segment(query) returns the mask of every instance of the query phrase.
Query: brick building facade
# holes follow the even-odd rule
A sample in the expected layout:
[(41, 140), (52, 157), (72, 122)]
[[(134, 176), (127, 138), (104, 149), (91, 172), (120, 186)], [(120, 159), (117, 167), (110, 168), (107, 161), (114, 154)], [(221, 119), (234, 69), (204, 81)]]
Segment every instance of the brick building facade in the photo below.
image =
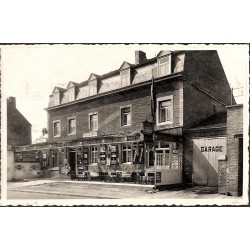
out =
[(227, 107), (227, 131), (226, 129), (227, 137), (227, 158), (219, 161), (219, 193), (237, 196), (241, 196), (243, 192), (243, 167), (246, 167), (247, 165), (243, 166), (243, 105), (234, 105)]
[[(192, 142), (195, 137), (212, 135), (216, 137), (225, 135), (225, 123), (215, 120), (214, 116), (225, 117), (226, 107), (231, 102), (230, 87), (221, 64), (217, 51), (210, 50), (208, 51), (160, 51), (158, 55), (152, 59), (148, 59), (143, 51), (135, 51), (135, 65), (124, 61), (120, 68), (116, 70), (103, 75), (91, 73), (88, 80), (79, 83), (69, 82), (66, 88), (55, 87), (49, 99), (49, 104), (46, 109), (48, 116), (48, 143), (41, 146), (39, 156), (43, 166), (58, 174), (67, 174), (67, 165), (77, 174), (87, 171), (91, 173), (102, 173), (112, 171), (118, 171), (122, 173), (141, 172), (142, 170), (155, 178), (155, 184), (173, 184), (193, 181), (193, 159)], [(37, 151), (40, 145), (28, 147), (20, 147), (18, 151), (32, 150)], [(195, 132), (199, 126), (199, 133)]]

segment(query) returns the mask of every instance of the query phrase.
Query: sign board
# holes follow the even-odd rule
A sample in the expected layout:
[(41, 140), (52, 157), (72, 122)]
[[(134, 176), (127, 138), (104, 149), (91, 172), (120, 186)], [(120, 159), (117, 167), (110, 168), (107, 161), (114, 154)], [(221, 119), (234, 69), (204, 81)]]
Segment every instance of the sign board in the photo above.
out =
[(27, 151), (23, 152), (15, 153), (15, 162), (39, 162), (39, 156), (37, 151), (28, 151), (26, 152)]
[(152, 134), (154, 131), (153, 123), (151, 122), (150, 122), (147, 121), (143, 122), (143, 132), (147, 134)]
[(97, 131), (93, 131), (89, 132), (83, 133), (83, 138), (95, 137), (98, 136)]
[(36, 141), (37, 145), (38, 143), (42, 143), (47, 142), (47, 138), (40, 138), (36, 139)]
[(100, 152), (100, 164), (106, 164), (106, 152)]

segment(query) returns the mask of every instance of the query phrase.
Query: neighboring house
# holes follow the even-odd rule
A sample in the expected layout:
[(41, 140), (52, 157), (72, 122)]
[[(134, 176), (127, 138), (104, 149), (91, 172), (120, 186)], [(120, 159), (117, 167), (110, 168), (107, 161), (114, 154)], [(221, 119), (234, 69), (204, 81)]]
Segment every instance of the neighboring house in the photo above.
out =
[(15, 146), (26, 145), (31, 144), (31, 127), (32, 127), (28, 120), (24, 117), (16, 107), (16, 98), (14, 97), (9, 97), (7, 100), (7, 142), (8, 146)]
[(7, 151), (8, 149), (7, 155), (8, 177), (9, 181), (15, 178), (14, 158), (14, 154), (16, 147), (23, 145), (26, 145), (31, 144), (31, 125), (28, 120), (24, 117), (16, 107), (16, 98), (14, 97), (9, 97), (7, 100)]
[(48, 116), (48, 142), (43, 144), (18, 147), (16, 163), (24, 162), (22, 154), (27, 151), (39, 155), (41, 168), (46, 169), (55, 174), (66, 174), (68, 165), (76, 174), (86, 171), (100, 173), (112, 171), (118, 171), (127, 173), (144, 171), (150, 176), (154, 176), (155, 184), (160, 185), (184, 183), (192, 183), (211, 186), (218, 186), (219, 181), (218, 170), (218, 160), (225, 158), (227, 153), (226, 140), (226, 118), (227, 106), (231, 104), (231, 90), (217, 52), (213, 50), (201, 51), (160, 51), (158, 55), (152, 59), (148, 59), (143, 51), (135, 51), (135, 65), (124, 61), (118, 69), (103, 75), (91, 73), (88, 79), (80, 83), (69, 82), (66, 88), (55, 87), (49, 99), (49, 104), (46, 109)]

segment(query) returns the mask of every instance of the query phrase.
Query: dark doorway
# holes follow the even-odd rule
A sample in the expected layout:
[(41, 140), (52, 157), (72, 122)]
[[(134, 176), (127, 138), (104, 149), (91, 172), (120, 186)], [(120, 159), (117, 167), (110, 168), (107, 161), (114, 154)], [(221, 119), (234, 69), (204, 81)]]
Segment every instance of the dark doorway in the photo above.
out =
[(69, 149), (68, 154), (68, 163), (70, 167), (70, 171), (72, 172), (76, 172), (76, 150), (73, 148), (69, 148), (68, 151)]
[(242, 196), (243, 192), (243, 138), (239, 138), (239, 159), (238, 157), (239, 161), (238, 176), (238, 196)]

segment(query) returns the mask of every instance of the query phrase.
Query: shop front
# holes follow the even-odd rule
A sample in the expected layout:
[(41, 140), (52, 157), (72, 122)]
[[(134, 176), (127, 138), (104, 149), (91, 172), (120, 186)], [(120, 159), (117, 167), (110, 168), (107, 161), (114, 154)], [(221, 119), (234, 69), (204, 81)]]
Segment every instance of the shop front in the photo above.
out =
[[(69, 176), (73, 179), (80, 180), (93, 180), (113, 182), (121, 182), (160, 185), (178, 184), (182, 182), (182, 144), (180, 137), (163, 135), (144, 134), (139, 132), (132, 135), (112, 135), (85, 137), (76, 140), (66, 141), (62, 143), (47, 143), (40, 145), (31, 145), (24, 147), (19, 147), (15, 153), (15, 162), (16, 176), (22, 177), (26, 176), (33, 177)], [(28, 176), (28, 169), (30, 172)]]
[(120, 136), (108, 135), (100, 137), (86, 137), (75, 141), (65, 142), (65, 147), (67, 167), (72, 179), (85, 180), (99, 180), (115, 182), (129, 182), (145, 184), (162, 185), (178, 184), (182, 183), (182, 143), (179, 137), (162, 135), (158, 135), (153, 138), (152, 134), (148, 135), (140, 133), (136, 133), (133, 135), (124, 135)]
[(169, 185), (176, 184), (182, 184), (182, 160), (183, 150), (182, 141), (180, 137), (170, 136), (163, 135), (159, 136), (156, 135), (154, 142), (149, 142), (147, 150), (148, 152), (148, 164), (146, 168), (146, 172), (149, 180), (149, 182), (153, 182), (155, 186)]

